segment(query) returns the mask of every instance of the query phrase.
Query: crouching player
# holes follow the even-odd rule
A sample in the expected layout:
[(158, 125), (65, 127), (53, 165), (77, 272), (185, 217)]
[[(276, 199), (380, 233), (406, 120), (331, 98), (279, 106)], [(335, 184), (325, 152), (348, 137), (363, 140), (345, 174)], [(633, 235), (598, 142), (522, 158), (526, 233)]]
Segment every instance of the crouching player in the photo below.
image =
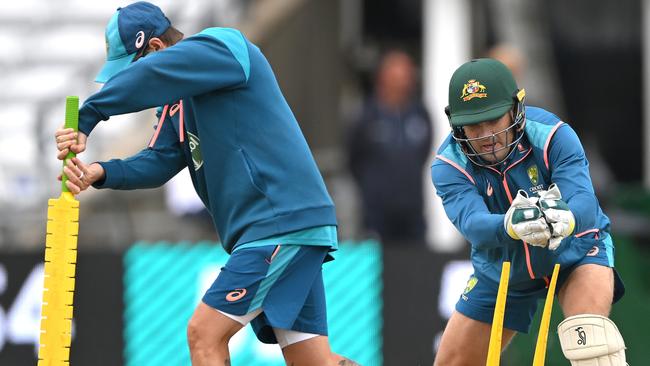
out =
[(502, 261), (509, 260), (512, 266), (504, 323), (503, 346), (507, 345), (516, 332), (528, 332), (539, 299), (544, 297), (554, 263), (560, 263), (561, 269), (558, 279), (558, 300), (566, 319), (557, 326), (563, 353), (573, 366), (600, 365), (622, 366), (626, 364), (624, 341), (615, 324), (608, 317), (612, 304), (623, 295), (624, 287), (614, 268), (614, 252), (609, 219), (602, 211), (595, 196), (584, 151), (574, 129), (544, 109), (524, 106), (525, 91), (518, 88), (510, 71), (501, 63), (492, 59), (479, 59), (465, 63), (454, 72), (449, 85), (449, 106), (446, 110), (453, 131), (439, 149), (432, 167), (432, 179), (449, 219), (471, 244), (471, 256), (474, 272), (443, 334), (434, 365), (479, 365), (485, 363)]

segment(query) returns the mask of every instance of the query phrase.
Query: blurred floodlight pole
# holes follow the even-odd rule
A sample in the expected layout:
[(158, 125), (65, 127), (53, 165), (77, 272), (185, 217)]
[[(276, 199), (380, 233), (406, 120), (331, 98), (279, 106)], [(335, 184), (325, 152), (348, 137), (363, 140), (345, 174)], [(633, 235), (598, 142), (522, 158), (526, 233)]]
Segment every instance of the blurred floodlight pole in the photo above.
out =
[[(423, 6), (423, 85), (424, 101), (432, 117), (434, 137), (434, 149), (438, 147), (450, 131), (447, 119), (444, 113), (444, 108), (447, 104), (448, 94), (448, 82), (454, 70), (471, 57), (471, 16), (468, 0), (425, 0)], [(453, 251), (459, 249), (464, 243), (463, 239), (448, 219), (444, 211), (441, 200), (435, 193), (430, 177), (430, 172), (428, 168), (423, 176), (426, 181), (425, 188), (425, 211), (427, 216), (428, 228), (427, 238), (430, 246), (437, 251)], [(435, 150), (430, 156), (433, 161)]]
[[(646, 189), (650, 189), (650, 93), (644, 88), (642, 88), (643, 96), (643, 125), (644, 137), (643, 142), (644, 152), (643, 169), (644, 185)], [(649, 85), (650, 81), (650, 0), (644, 0), (642, 4), (642, 47), (643, 51), (642, 68), (643, 77), (645, 81), (643, 85)]]

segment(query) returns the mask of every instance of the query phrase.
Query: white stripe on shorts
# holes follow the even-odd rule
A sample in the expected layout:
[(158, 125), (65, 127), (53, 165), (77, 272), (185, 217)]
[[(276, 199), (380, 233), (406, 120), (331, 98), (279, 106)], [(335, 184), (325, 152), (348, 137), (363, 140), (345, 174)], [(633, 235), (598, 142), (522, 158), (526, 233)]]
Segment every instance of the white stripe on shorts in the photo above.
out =
[(319, 336), (319, 334), (306, 333), (297, 331), (277, 328), (273, 328), (276, 338), (281, 348), (285, 348), (285, 347), (298, 342), (313, 338)]
[(244, 326), (245, 326), (249, 323), (262, 312), (262, 308), (257, 308), (259, 309), (254, 310), (251, 312), (241, 316), (230, 314), (222, 311), (218, 309), (215, 309), (224, 315), (238, 322)]

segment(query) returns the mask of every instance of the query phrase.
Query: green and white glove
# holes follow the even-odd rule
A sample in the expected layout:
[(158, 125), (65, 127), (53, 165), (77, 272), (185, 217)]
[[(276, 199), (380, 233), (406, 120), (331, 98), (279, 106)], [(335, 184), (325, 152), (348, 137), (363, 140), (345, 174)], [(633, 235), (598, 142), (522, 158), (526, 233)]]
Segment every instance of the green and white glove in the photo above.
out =
[(539, 196), (538, 204), (548, 224), (551, 228), (551, 237), (549, 243), (549, 249), (554, 250), (558, 248), (562, 240), (572, 234), (575, 228), (575, 217), (568, 207), (567, 203), (563, 201), (560, 191), (556, 184), (551, 184), (548, 190), (543, 190), (538, 192)]
[(550, 229), (538, 205), (538, 197), (528, 197), (525, 191), (519, 190), (510, 207), (504, 217), (504, 226), (509, 236), (516, 240), (522, 240), (532, 245), (543, 247), (547, 246), (551, 235)]

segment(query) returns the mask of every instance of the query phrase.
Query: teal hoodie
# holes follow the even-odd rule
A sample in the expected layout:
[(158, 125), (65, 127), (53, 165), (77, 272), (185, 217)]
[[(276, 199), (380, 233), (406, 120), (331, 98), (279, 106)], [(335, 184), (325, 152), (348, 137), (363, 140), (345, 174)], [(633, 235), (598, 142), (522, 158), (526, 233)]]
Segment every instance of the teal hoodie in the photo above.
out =
[[(442, 201), (446, 214), (456, 227), (471, 244), (471, 258), (477, 278), (486, 278), (498, 285), (502, 260), (512, 261), (510, 288), (527, 288), (533, 280), (551, 276), (554, 263), (560, 263), (563, 269), (569, 268), (584, 257), (599, 242), (603, 242), (610, 265), (614, 265), (614, 248), (610, 233), (610, 220), (603, 212), (595, 195), (589, 172), (589, 164), (579, 139), (573, 129), (552, 113), (538, 107), (526, 107), (525, 135), (510, 158), (499, 169), (480, 167), (471, 163), (465, 156), (460, 146), (450, 135), (441, 146), (431, 168), (432, 180)], [(540, 190), (545, 190), (553, 183), (557, 184), (576, 221), (574, 233), (563, 240), (559, 248), (553, 252), (546, 248), (531, 246), (522, 241), (510, 238), (503, 227), (504, 216), (514, 196), (520, 189), (533, 196)]]
[(188, 165), (195, 189), (210, 213), (225, 248), (229, 253), (240, 244), (309, 228), (336, 224), (335, 209), (306, 141), (292, 112), (281, 92), (270, 65), (260, 50), (235, 29), (209, 28), (162, 51), (153, 53), (135, 62), (109, 79), (102, 89), (88, 98), (79, 111), (79, 131), (89, 135), (98, 122), (113, 116), (161, 106), (158, 113), (159, 121), (150, 146), (132, 157), (101, 162), (106, 174), (105, 180), (95, 183), (96, 188), (137, 189), (161, 186)]

